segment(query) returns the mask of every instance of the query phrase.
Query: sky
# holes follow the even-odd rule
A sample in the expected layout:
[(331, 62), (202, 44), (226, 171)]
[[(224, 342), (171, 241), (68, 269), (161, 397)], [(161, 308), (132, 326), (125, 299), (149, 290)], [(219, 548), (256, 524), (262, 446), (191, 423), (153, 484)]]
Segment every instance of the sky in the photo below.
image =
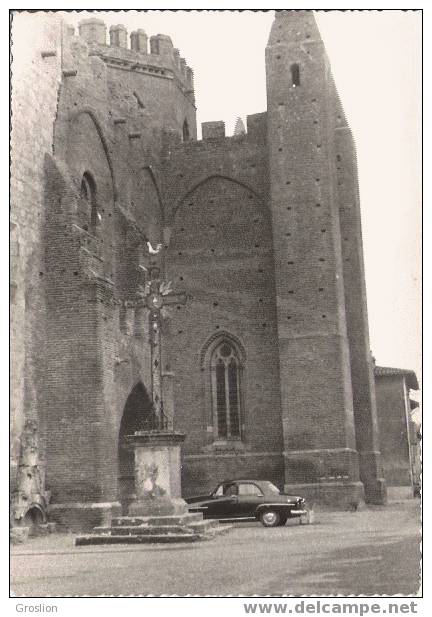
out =
[[(380, 11), (339, 11), (315, 12), (316, 19), (330, 59), (337, 87), (356, 142), (358, 161), (371, 348), (378, 364), (415, 370), (421, 379), (421, 25), (421, 13), (413, 11), (384, 10)], [(225, 120), (227, 134), (232, 135), (236, 118), (263, 111), (266, 107), (264, 52), (273, 19), (273, 11), (206, 11), (157, 11), (97, 12), (108, 25), (123, 23), (129, 31), (142, 27), (149, 36), (159, 33), (168, 34), (194, 71), (198, 123), (215, 120)], [(75, 25), (89, 14), (68, 13), (66, 20)]]

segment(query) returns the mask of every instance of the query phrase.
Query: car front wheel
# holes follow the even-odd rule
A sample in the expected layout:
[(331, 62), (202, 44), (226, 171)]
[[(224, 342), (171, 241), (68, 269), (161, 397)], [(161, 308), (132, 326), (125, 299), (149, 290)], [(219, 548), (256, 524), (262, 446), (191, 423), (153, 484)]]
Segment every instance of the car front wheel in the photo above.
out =
[(281, 520), (281, 516), (277, 511), (273, 510), (266, 510), (260, 514), (259, 518), (261, 523), (266, 527), (275, 527), (279, 525)]

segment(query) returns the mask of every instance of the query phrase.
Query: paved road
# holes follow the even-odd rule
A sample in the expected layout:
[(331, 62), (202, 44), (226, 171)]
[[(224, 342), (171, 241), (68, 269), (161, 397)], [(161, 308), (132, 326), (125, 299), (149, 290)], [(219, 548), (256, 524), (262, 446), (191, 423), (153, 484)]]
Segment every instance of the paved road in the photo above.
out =
[(315, 525), (301, 526), (294, 520), (284, 528), (266, 529), (256, 522), (238, 525), (226, 534), (211, 541), (187, 545), (75, 548), (71, 536), (53, 536), (31, 540), (25, 545), (14, 547), (12, 559), (12, 592), (18, 596), (113, 595), (172, 594), (181, 595), (284, 595), (417, 594), (419, 586), (419, 502), (413, 500), (381, 508), (377, 507), (354, 513), (318, 513)]

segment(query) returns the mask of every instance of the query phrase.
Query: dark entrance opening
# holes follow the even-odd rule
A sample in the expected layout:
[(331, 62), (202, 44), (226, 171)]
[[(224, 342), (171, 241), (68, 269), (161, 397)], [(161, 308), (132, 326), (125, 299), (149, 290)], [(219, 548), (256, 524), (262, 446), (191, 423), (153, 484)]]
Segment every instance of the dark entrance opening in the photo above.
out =
[(119, 498), (122, 504), (128, 504), (134, 491), (134, 454), (132, 449), (127, 448), (125, 437), (133, 433), (138, 430), (150, 430), (156, 426), (156, 419), (153, 410), (152, 401), (141, 381), (132, 390), (126, 402), (120, 426), (118, 446), (118, 476)]

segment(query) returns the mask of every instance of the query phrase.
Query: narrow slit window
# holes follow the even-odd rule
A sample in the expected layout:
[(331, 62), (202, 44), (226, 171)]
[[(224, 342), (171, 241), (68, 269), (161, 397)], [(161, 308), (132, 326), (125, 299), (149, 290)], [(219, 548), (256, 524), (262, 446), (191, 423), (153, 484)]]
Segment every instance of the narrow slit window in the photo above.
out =
[(92, 176), (87, 172), (85, 172), (82, 178), (80, 192), (80, 196), (82, 201), (85, 206), (85, 210), (83, 213), (85, 217), (84, 226), (85, 230), (91, 230), (94, 234), (99, 221), (96, 198), (96, 185)]
[(190, 135), (189, 126), (187, 120), (185, 120), (183, 124), (183, 141), (185, 142), (190, 140)]
[(291, 84), (293, 88), (301, 86), (300, 85), (300, 67), (298, 63), (295, 63), (290, 66), (291, 78)]

